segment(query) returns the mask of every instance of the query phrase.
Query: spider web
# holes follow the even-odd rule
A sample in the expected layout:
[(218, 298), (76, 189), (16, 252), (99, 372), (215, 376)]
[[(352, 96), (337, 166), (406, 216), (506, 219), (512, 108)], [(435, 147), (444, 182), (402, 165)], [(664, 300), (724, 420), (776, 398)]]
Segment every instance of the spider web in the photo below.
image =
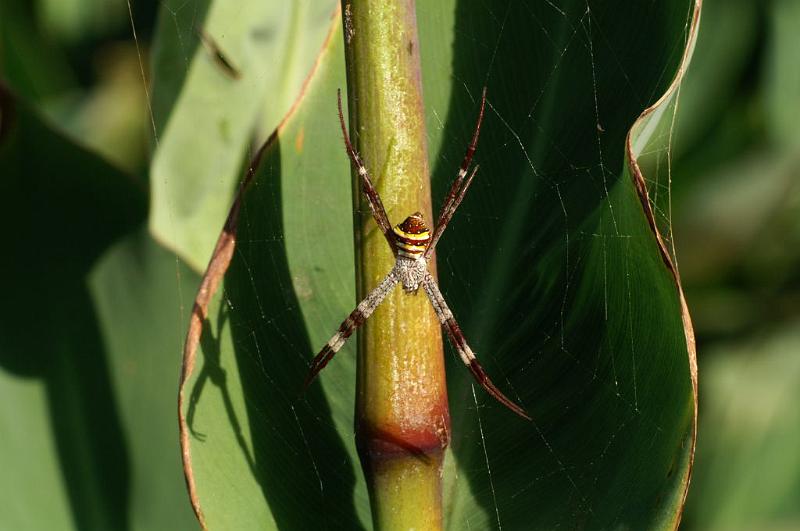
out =
[[(535, 505), (540, 528), (642, 526), (613, 478), (631, 438), (644, 438), (656, 454), (684, 436), (649, 394), (653, 388), (670, 398), (675, 393), (653, 385), (652, 358), (661, 356), (675, 345), (657, 346), (641, 332), (655, 317), (642, 310), (642, 300), (664, 285), (664, 279), (648, 279), (646, 262), (659, 258), (644, 226), (620, 147), (633, 119), (665, 91), (681, 58), (691, 23), (692, 5), (631, 7), (630, 21), (656, 17), (682, 19), (686, 34), (672, 38), (656, 58), (635, 49), (650, 38), (640, 26), (621, 28), (613, 8), (593, 2), (460, 3), (452, 12), (433, 5), (417, 6), (429, 135), (434, 205), (439, 205), (458, 167), (473, 124), (481, 87), (489, 86), (489, 107), (476, 159), (482, 169), (436, 252), (440, 285), (467, 338), (498, 386), (535, 416), (531, 427), (521, 425), (488, 399), (448, 349), (448, 384), (453, 418), (451, 454), (446, 465), (445, 494), (448, 527), (459, 529), (530, 529), (530, 509)], [(272, 418), (264, 404), (281, 403), (294, 433), (279, 431), (279, 422), (267, 427), (280, 450), (306, 464), (315, 479), (305, 503), (328, 509), (331, 528), (342, 522), (369, 528), (368, 503), (359, 471), (348, 471), (355, 463), (329, 463), (322, 455), (316, 439), (335, 440), (354, 456), (350, 417), (338, 413), (352, 408), (353, 364), (355, 340), (338, 355), (324, 389), (337, 388), (341, 399), (326, 412), (315, 411), (313, 399), (295, 399), (273, 367), (277, 351), (303, 366), (355, 303), (351, 272), (343, 272), (329, 289), (334, 295), (310, 315), (300, 304), (313, 290), (307, 278), (290, 273), (271, 279), (274, 298), (266, 299), (257, 268), (239, 253), (240, 272), (252, 289), (257, 319), (233, 322), (233, 337), (223, 338), (224, 314), (238, 311), (237, 299), (226, 286), (217, 327), (205, 331), (219, 342), (233, 341), (272, 390), (270, 395), (244, 395), (244, 405), (222, 392), (226, 410), (246, 409), (251, 417)], [(656, 221), (671, 250), (670, 149), (674, 120), (663, 119), (642, 152)], [(202, 0), (162, 4), (162, 25), (171, 26), (181, 51), (174, 69), (188, 71), (197, 45), (194, 30), (183, 19), (203, 20), (208, 5)], [(260, 466), (245, 415), (232, 415), (233, 431), (251, 470)], [(279, 229), (243, 240), (274, 256), (288, 243)], [(425, 48), (448, 23), (455, 28), (452, 49)], [(299, 318), (321, 323), (311, 338), (286, 324)], [(164, 132), (152, 106), (147, 106), (156, 146)], [(349, 201), (349, 188), (322, 201)], [(430, 80), (449, 79), (452, 90), (441, 90)], [(262, 219), (247, 230), (252, 235), (271, 223)], [(196, 435), (210, 439), (213, 433), (203, 434), (198, 412)], [(278, 203), (283, 196), (276, 190), (267, 192)], [(672, 362), (657, 367), (679, 372)], [(281, 510), (270, 504), (279, 525)], [(280, 338), (279, 350), (266, 338)], [(262, 487), (265, 497), (279, 496)], [(131, 17), (133, 37), (140, 43)]]

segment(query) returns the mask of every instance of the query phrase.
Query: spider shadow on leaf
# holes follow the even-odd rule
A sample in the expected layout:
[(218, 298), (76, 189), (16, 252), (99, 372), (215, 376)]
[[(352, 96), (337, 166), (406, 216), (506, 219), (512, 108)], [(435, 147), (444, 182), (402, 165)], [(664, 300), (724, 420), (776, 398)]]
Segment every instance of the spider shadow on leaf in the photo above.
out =
[(214, 335), (209, 318), (204, 321), (200, 342), (203, 359), (203, 365), (192, 387), (187, 413), (187, 424), (193, 437), (200, 442), (205, 442), (206, 434), (195, 428), (195, 418), (197, 407), (206, 384), (209, 382), (219, 389), (226, 413), (237, 443), (254, 475), (258, 479), (255, 473), (255, 463), (244, 436), (240, 422), (233, 404), (227, 381), (228, 376), (220, 361), (220, 338), (223, 330), (228, 320), (228, 313), (226, 304), (220, 303), (216, 325), (217, 333)]

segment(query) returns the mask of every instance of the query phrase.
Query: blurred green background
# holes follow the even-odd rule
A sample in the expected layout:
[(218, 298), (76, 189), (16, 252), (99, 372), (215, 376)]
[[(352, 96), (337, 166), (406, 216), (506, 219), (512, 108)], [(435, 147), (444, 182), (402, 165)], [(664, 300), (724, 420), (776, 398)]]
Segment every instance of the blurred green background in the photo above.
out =
[(800, 282), (800, 67), (800, 2), (793, 0), (756, 1), (746, 0), (704, 2), (700, 34), (692, 64), (682, 91), (672, 145), (672, 219), (679, 266), (696, 330), (700, 384), (700, 423), (694, 474), (683, 524), (684, 529), (755, 530), (800, 529)]
[[(800, 529), (800, 349), (800, 66), (800, 4), (797, 0), (705, 0), (700, 35), (688, 76), (682, 87), (667, 165), (645, 169), (671, 197), (660, 216), (671, 219), (680, 270), (695, 327), (700, 375), (700, 425), (693, 479), (682, 529), (757, 530)], [(0, 0), (0, 79), (53, 129), (102, 156), (146, 189), (151, 130), (144, 80), (159, 5), (154, 2), (110, 2), (103, 0)], [(48, 485), (57, 474), (45, 471), (29, 485), (20, 485), (8, 471), (19, 465), (4, 447), (14, 448), (12, 432), (41, 429), (35, 418), (28, 427), (7, 423), (12, 413), (0, 415), (0, 528), (6, 529), (16, 508), (14, 493), (40, 490), (42, 496), (30, 506), (45, 505), (59, 485)], [(160, 455), (174, 443), (174, 456), (166, 452), (162, 503), (175, 528), (194, 526), (179, 474), (177, 435), (169, 433), (153, 446)], [(178, 324), (197, 279), (166, 255), (167, 278), (180, 279), (163, 290), (182, 291), (171, 298)], [(11, 412), (18, 385), (27, 385), (25, 372), (0, 362), (0, 401)], [(166, 396), (174, 393), (182, 331), (177, 324), (164, 324), (173, 341), (175, 358), (157, 361), (173, 370), (160, 376)], [(104, 517), (74, 518), (77, 528), (92, 527)], [(106, 400), (109, 389), (92, 389), (85, 401)], [(129, 475), (139, 470), (135, 463), (123, 467)], [(153, 528), (143, 516), (135, 527)], [(4, 294), (3, 305), (18, 301)], [(101, 370), (89, 363), (82, 370)]]

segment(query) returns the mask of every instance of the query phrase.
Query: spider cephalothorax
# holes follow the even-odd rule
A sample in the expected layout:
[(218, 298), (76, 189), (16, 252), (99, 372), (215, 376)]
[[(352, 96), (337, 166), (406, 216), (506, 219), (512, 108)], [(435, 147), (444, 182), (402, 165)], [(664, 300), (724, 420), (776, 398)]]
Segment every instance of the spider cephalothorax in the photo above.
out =
[(487, 392), (501, 403), (522, 417), (530, 419), (523, 409), (504, 395), (492, 382), (475, 357), (427, 266), (434, 248), (463, 198), (477, 171), (477, 165), (467, 177), (467, 171), (475, 151), (486, 102), (486, 90), (484, 89), (476, 128), (457, 176), (446, 198), (432, 235), (420, 212), (416, 212), (394, 227), (390, 224), (381, 200), (371, 181), (369, 174), (350, 141), (344, 121), (340, 94), (338, 103), (340, 123), (347, 151), (361, 180), (362, 187), (376, 222), (383, 233), (396, 258), (395, 265), (387, 275), (357, 306), (313, 360), (306, 382), (307, 386), (343, 345), (349, 337), (374, 311), (399, 282), (406, 293), (414, 293), (423, 288), (451, 343), (476, 380)]
[(424, 253), (430, 240), (430, 232), (421, 213), (416, 212), (394, 227), (393, 232), (397, 254), (397, 259), (393, 271), (406, 292), (417, 292), (427, 273), (427, 262), (424, 258)]

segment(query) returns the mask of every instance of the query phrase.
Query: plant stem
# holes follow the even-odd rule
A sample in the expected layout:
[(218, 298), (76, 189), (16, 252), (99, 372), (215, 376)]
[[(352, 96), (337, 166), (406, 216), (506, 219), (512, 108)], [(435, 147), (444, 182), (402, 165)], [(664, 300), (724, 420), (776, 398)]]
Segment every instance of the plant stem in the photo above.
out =
[[(356, 417), (356, 434), (358, 450), (369, 487), (375, 529), (381, 530), (442, 529), (441, 476), (444, 452), (448, 444), (450, 426), (440, 325), (425, 294), (407, 294), (398, 286), (371, 317), (359, 333)], [(421, 211), (432, 226), (429, 173), (414, 0), (343, 0), (344, 24), (351, 136), (371, 175), (392, 223), (396, 224), (415, 211)], [(391, 269), (395, 260), (373, 218), (361, 190), (358, 177), (354, 172), (357, 281), (358, 298), (364, 297)]]

